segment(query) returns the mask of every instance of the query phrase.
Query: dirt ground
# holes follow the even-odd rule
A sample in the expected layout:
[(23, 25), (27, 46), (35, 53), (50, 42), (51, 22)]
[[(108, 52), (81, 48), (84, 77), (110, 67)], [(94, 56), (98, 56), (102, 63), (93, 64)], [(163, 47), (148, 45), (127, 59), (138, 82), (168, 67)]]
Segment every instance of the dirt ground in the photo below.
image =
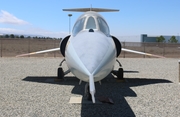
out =
[[(5, 39), (1, 38), (0, 41), (0, 57), (14, 57), (17, 55), (22, 54), (39, 51), (49, 49), (55, 48), (59, 47), (60, 40), (46, 39)], [(159, 55), (164, 56), (168, 58), (180, 58), (180, 44), (176, 44), (160, 43), (149, 43), (131, 42), (123, 42), (121, 43), (123, 48), (130, 49), (143, 52)], [(132, 53), (125, 52), (121, 52), (120, 56), (118, 57), (123, 58), (152, 58), (150, 57), (136, 54)], [(42, 54), (27, 56), (30, 57), (62, 57), (61, 53), (58, 51), (54, 52), (53, 52)]]

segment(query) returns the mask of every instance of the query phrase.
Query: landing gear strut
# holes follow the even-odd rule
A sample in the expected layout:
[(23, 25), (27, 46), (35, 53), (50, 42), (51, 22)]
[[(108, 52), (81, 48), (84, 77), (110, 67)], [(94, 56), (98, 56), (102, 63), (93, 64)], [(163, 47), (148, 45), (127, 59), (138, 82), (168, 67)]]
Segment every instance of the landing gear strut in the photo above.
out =
[(58, 72), (57, 75), (58, 79), (64, 79), (64, 72), (62, 68), (60, 68), (62, 67), (58, 68)]
[(64, 72), (61, 66), (62, 66), (62, 65), (65, 60), (66, 59), (63, 59), (59, 66), (60, 66), (57, 71), (57, 78), (61, 80), (65, 78), (63, 77), (68, 74), (69, 72), (70, 74), (70, 72), (69, 68), (68, 70)]
[(62, 63), (66, 60), (64, 59), (63, 59), (59, 66), (60, 66), (57, 71), (57, 78), (61, 80), (64, 79), (64, 72), (61, 66), (62, 66)]
[(124, 76), (123, 77), (124, 72), (121, 64), (118, 60), (116, 60), (118, 63), (120, 67), (117, 71), (113, 70), (111, 73), (117, 76), (117, 80), (120, 81), (125, 81)]
[(123, 73), (123, 68), (119, 68), (117, 74), (117, 78), (120, 80), (124, 80)]
[(86, 83), (85, 88), (85, 94), (84, 95), (87, 100), (92, 101), (92, 98), (90, 92), (89, 83)]

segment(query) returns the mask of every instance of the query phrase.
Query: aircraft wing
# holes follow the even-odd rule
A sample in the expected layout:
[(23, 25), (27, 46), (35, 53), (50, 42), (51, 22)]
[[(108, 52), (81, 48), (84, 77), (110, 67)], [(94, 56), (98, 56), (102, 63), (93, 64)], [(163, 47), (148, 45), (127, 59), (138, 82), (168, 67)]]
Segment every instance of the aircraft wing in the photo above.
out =
[[(29, 53), (18, 55), (15, 57), (21, 57), (25, 56), (38, 54), (50, 52), (56, 51), (60, 51), (60, 48), (53, 48), (55, 49), (51, 49), (39, 51), (35, 52)], [(166, 57), (162, 56), (151, 54), (138, 51), (128, 49), (122, 48), (122, 51), (124, 51), (138, 54), (150, 56), (161, 58), (165, 58)]]
[(55, 49), (51, 49), (39, 51), (35, 52), (29, 53), (18, 55), (15, 57), (20, 57), (25, 56), (38, 54), (50, 52), (56, 51), (60, 51), (60, 48), (53, 48)]
[(138, 54), (150, 56), (161, 58), (165, 58), (166, 57), (162, 56), (151, 54), (138, 51), (128, 49), (122, 48), (122, 51), (124, 51)]

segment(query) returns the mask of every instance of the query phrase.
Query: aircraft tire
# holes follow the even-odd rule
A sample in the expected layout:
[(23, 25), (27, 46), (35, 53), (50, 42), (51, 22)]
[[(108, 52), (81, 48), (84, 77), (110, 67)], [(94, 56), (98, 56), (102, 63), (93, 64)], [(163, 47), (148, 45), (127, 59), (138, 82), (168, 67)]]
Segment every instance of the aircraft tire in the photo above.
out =
[(63, 79), (64, 77), (64, 73), (62, 68), (58, 68), (58, 74), (57, 75), (58, 79)]
[(119, 68), (118, 70), (118, 74), (117, 75), (118, 79), (124, 79), (123, 74), (123, 68)]

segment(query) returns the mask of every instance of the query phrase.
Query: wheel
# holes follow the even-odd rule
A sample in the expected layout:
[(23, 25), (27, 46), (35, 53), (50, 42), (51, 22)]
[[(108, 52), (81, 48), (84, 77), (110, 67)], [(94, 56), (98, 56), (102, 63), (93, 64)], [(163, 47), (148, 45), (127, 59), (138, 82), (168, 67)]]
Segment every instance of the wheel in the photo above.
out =
[(117, 78), (120, 79), (124, 79), (123, 74), (123, 68), (119, 68), (118, 71)]
[(58, 79), (63, 79), (64, 77), (64, 73), (62, 68), (58, 68), (58, 72), (57, 75)]

